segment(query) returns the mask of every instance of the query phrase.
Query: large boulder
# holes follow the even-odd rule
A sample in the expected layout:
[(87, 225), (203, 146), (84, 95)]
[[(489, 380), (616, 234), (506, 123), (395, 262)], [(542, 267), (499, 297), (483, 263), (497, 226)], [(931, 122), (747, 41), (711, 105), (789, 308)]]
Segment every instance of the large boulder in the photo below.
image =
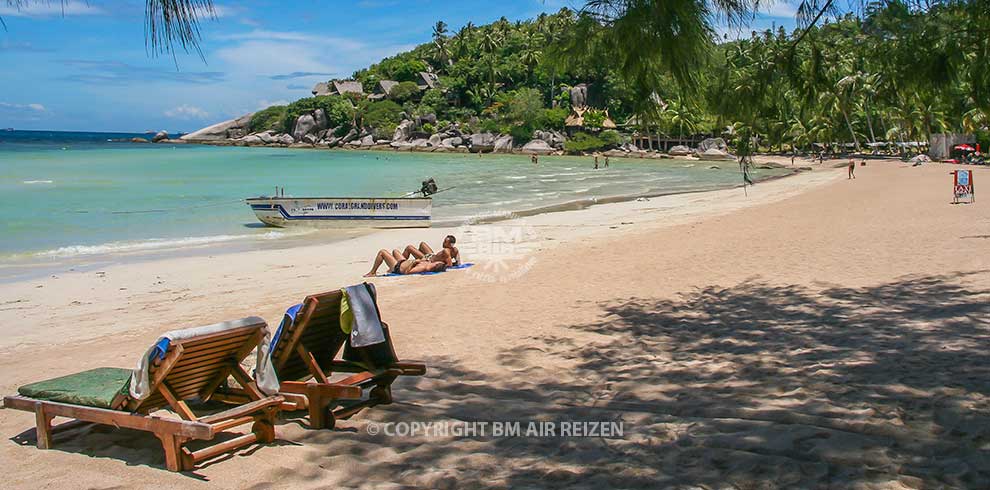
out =
[(412, 147), (420, 149), (430, 147), (430, 143), (428, 139), (424, 138), (419, 138), (409, 142)]
[(133, 143), (149, 143), (149, 140), (139, 137), (134, 137), (129, 140), (129, 141)]
[(293, 128), (292, 136), (297, 141), (301, 141), (305, 135), (309, 134), (317, 128), (317, 124), (313, 116), (308, 114), (304, 114), (299, 116), (295, 122)]
[(475, 133), (470, 136), (470, 151), (474, 153), (489, 151), (490, 153), (494, 148), (495, 136), (491, 133)]
[(696, 155), (699, 159), (709, 161), (723, 161), (735, 160), (734, 156), (729, 154), (724, 151), (715, 148), (711, 148), (703, 152), (696, 153)]
[(168, 139), (169, 135), (166, 131), (163, 130), (158, 132), (153, 136), (152, 141), (152, 142), (157, 143)]
[(313, 117), (316, 125), (317, 130), (326, 130), (329, 126), (329, 122), (327, 117), (323, 109), (316, 109), (313, 113)]
[(428, 114), (422, 115), (418, 117), (418, 125), (421, 126), (428, 123), (428, 124), (435, 125), (437, 122), (437, 116), (432, 113)]
[(375, 145), (375, 141), (374, 136), (369, 134), (360, 139), (360, 146), (366, 147), (370, 147)]
[(318, 139), (315, 134), (307, 134), (302, 137), (302, 142), (307, 143), (311, 145), (313, 145), (317, 143)]
[(403, 142), (408, 140), (412, 131), (414, 123), (407, 119), (403, 119), (397, 127), (393, 135), (392, 142)]
[(554, 150), (547, 142), (539, 139), (534, 139), (522, 146), (521, 152), (529, 154), (546, 155), (552, 153)]
[(564, 135), (556, 131), (542, 131), (538, 130), (533, 132), (533, 139), (543, 140), (550, 146), (553, 148), (558, 149), (562, 148), (566, 138)]
[(428, 139), (429, 144), (433, 147), (437, 147), (441, 146), (442, 137), (438, 134), (432, 134)]
[(508, 135), (500, 135), (494, 142), (493, 148), (493, 152), (500, 153), (511, 153), (513, 146), (513, 140), (512, 136)]
[(179, 138), (188, 142), (213, 141), (223, 140), (240, 136), (233, 136), (240, 132), (242, 137), (244, 132), (249, 126), (253, 112), (243, 116), (209, 126), (185, 135)]
[(268, 144), (275, 142), (274, 133), (271, 131), (266, 131), (257, 134), (258, 137), (263, 143)]
[(253, 135), (248, 135), (237, 140), (249, 146), (259, 146), (265, 144), (266, 142), (262, 140), (260, 136), (252, 134)]
[(673, 155), (684, 156), (689, 155), (692, 153), (691, 149), (686, 146), (681, 145), (677, 145), (672, 147), (668, 150), (669, 155)]
[(440, 146), (447, 148), (454, 148), (463, 145), (463, 138), (456, 136), (458, 137), (453, 137), (442, 139)]
[(719, 150), (723, 152), (728, 152), (728, 148), (726, 143), (724, 139), (719, 137), (720, 138), (707, 138), (698, 144), (697, 152), (702, 153), (710, 149), (715, 149)]
[(583, 83), (571, 87), (569, 92), (571, 104), (572, 107), (584, 107), (588, 105), (588, 85)]
[(276, 142), (281, 144), (284, 145), (290, 145), (294, 143), (294, 139), (292, 135), (286, 134), (281, 134), (276, 138)]
[(358, 138), (359, 134), (357, 130), (353, 128), (347, 132), (344, 136), (340, 138), (339, 143), (340, 145), (346, 144)]

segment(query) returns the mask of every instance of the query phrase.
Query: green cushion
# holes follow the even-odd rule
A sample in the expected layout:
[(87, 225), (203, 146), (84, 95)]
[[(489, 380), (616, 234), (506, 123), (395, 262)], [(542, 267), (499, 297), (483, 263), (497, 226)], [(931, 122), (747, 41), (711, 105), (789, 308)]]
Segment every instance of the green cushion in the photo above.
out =
[(37, 399), (79, 405), (111, 409), (113, 400), (117, 395), (128, 391), (132, 371), (128, 369), (116, 368), (99, 368), (79, 373), (34, 383), (20, 387), (18, 391), (21, 395)]

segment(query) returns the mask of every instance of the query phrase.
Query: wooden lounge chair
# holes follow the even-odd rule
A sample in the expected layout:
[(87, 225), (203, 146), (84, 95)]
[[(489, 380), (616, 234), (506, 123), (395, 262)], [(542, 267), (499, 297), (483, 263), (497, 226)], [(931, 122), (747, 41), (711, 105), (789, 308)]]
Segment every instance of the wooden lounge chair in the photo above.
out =
[[(129, 369), (101, 368), (28, 385), (18, 388), (19, 395), (4, 397), (4, 407), (35, 412), (38, 449), (52, 448), (52, 432), (87, 423), (97, 423), (151, 432), (161, 440), (165, 454), (165, 466), (172, 471), (191, 470), (199, 462), (256, 442), (268, 443), (273, 441), (275, 416), (284, 399), (280, 396), (265, 396), (239, 363), (266, 338), (266, 323), (259, 317), (249, 317), (204, 328), (222, 330), (169, 342), (166, 350), (150, 362), (148, 379), (151, 394), (141, 400), (131, 397), (129, 390), (133, 371)], [(249, 401), (219, 413), (198, 417), (184, 400), (209, 400), (219, 386), (225, 383), (230, 375), (245, 389)], [(251, 432), (193, 451), (184, 446), (188, 440), (211, 440), (226, 430), (252, 422)], [(179, 419), (149, 414), (162, 409), (172, 410)], [(57, 416), (76, 420), (52, 427), (52, 419)]]
[[(340, 324), (341, 290), (336, 290), (306, 297), (295, 321), (282, 331), (271, 351), (272, 361), (280, 381), (280, 391), (290, 403), (282, 409), (308, 409), (311, 428), (333, 428), (337, 419), (349, 417), (364, 408), (379, 404), (392, 403), (391, 384), (400, 375), (425, 375), (426, 365), (420, 362), (398, 362), (386, 324), (382, 322), (386, 342), (354, 349), (349, 342), (350, 336), (342, 331)], [(371, 388), (367, 399), (334, 408), (342, 400), (359, 400), (364, 388)], [(331, 382), (330, 378), (335, 373), (348, 373), (349, 376)], [(376, 311), (380, 320), (381, 316), (376, 303)], [(342, 359), (336, 358), (343, 349)], [(374, 294), (373, 286), (368, 288)]]

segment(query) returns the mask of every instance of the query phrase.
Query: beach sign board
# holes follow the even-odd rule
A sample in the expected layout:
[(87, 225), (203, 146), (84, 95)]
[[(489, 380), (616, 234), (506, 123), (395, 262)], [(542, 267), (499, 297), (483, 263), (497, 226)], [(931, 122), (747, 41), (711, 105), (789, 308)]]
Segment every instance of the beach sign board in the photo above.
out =
[(972, 170), (957, 170), (952, 172), (954, 176), (954, 198), (953, 202), (956, 203), (967, 201), (973, 203), (975, 199)]

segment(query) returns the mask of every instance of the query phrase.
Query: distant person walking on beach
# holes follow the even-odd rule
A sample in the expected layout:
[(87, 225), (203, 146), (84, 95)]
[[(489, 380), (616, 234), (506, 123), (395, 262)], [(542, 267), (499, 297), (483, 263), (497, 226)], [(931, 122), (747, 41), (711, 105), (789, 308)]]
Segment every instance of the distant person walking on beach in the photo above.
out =
[(848, 169), (848, 175), (847, 180), (850, 179), (855, 179), (855, 166), (856, 168), (855, 161), (852, 159), (849, 160)]
[(604, 159), (604, 167), (607, 168), (609, 167), (609, 157), (606, 155)]
[(597, 155), (594, 158), (594, 166), (593, 168), (597, 170), (598, 168), (599, 170), (599, 159)]

